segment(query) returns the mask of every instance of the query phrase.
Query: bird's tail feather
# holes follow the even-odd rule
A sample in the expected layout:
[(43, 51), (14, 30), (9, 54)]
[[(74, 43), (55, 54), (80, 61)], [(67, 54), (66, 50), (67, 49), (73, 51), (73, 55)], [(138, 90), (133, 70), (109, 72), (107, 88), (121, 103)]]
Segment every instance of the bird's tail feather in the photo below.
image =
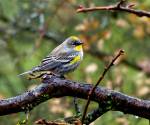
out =
[(18, 75), (19, 76), (23, 76), (28, 74), (32, 74), (34, 72), (32, 71), (27, 71), (25, 72), (24, 72)]

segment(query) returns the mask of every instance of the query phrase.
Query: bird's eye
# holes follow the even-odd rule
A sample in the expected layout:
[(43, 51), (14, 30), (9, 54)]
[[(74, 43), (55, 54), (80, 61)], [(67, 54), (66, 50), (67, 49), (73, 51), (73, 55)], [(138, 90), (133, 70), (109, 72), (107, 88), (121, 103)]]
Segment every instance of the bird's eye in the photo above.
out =
[(74, 41), (73, 40), (72, 45), (77, 46), (75, 45), (80, 45), (80, 42), (78, 41)]

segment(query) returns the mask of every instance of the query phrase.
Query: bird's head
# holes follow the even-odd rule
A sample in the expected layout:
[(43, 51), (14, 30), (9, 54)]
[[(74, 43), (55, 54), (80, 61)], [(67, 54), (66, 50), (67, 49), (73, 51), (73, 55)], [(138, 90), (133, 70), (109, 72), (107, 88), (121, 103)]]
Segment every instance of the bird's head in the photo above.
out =
[(82, 51), (82, 47), (83, 43), (79, 38), (75, 36), (70, 36), (72, 37), (67, 38), (65, 41), (66, 46), (71, 49), (74, 49), (76, 51)]

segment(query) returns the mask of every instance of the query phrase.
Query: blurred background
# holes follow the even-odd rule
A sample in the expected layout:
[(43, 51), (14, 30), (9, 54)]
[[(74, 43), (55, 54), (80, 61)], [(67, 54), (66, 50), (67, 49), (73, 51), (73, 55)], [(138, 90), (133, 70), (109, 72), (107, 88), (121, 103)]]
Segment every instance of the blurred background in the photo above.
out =
[[(125, 54), (109, 72), (103, 81), (100, 85), (104, 87), (125, 93), (125, 94), (143, 99), (150, 99), (150, 23), (150, 18), (142, 17), (138, 17), (132, 14), (121, 12), (117, 13), (105, 11), (101, 11), (86, 13), (76, 13), (76, 9), (80, 4), (87, 7), (108, 5), (116, 3), (118, 0), (105, 1), (107, 0), (94, 0), (90, 1), (78, 0), (0, 0), (0, 99), (12, 97), (34, 88), (41, 83), (37, 80), (29, 81), (25, 78), (16, 76), (19, 74), (32, 68), (40, 63), (41, 59), (48, 55), (48, 53), (66, 38), (74, 34), (84, 41), (84, 52), (85, 50), (84, 59), (79, 68), (74, 72), (67, 75), (67, 78), (77, 81), (87, 82), (93, 84), (95, 84), (103, 70), (105, 66), (115, 53), (121, 48), (125, 50)], [(63, 97), (65, 98), (52, 99), (39, 105), (31, 111), (30, 124), (34, 124), (35, 121), (41, 118), (52, 120), (63, 117), (71, 116), (75, 114), (72, 99), (71, 97)], [(94, 122), (94, 125), (148, 125), (148, 120), (119, 112), (108, 112)], [(15, 125), (19, 121), (25, 118), (25, 113), (18, 113), (0, 117), (0, 125)], [(148, 10), (150, 7), (150, 0), (133, 0), (128, 2), (133, 2), (137, 4), (136, 9)], [(91, 103), (89, 107), (89, 111), (97, 107), (97, 103)], [(85, 100), (79, 100), (79, 104), (82, 110), (85, 105)]]

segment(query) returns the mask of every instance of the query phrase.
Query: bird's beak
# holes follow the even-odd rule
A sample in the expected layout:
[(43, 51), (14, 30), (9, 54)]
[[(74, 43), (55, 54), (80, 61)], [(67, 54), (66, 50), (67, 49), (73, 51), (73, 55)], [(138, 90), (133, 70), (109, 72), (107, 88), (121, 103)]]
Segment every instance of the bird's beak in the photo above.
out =
[(84, 44), (81, 40), (80, 42), (80, 45)]

